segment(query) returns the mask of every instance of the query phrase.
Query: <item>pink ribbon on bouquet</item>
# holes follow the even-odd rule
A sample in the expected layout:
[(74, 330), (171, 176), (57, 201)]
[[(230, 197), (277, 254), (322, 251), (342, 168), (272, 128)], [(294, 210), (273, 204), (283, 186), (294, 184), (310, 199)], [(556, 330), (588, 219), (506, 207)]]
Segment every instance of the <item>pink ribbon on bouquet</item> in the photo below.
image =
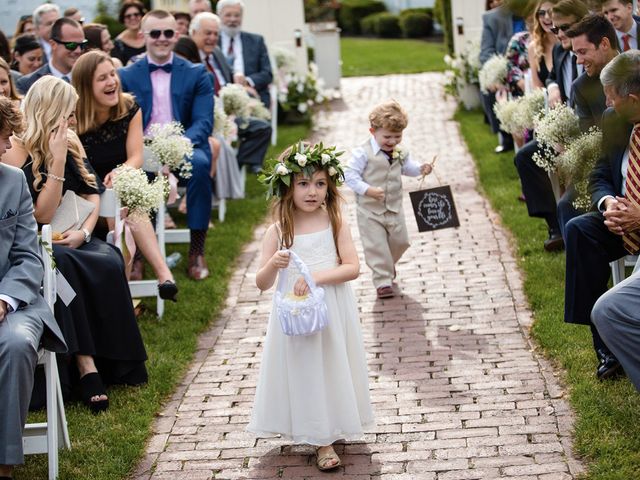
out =
[(170, 171), (168, 166), (164, 165), (161, 170), (161, 173), (167, 177), (169, 184), (169, 195), (167, 201), (168, 204), (173, 204), (179, 199), (177, 187), (178, 187), (178, 180), (176, 176)]
[(115, 234), (116, 238), (121, 238), (124, 231), (124, 236), (125, 244), (130, 256), (128, 264), (129, 266), (133, 261), (136, 250), (136, 246), (133, 234), (135, 227), (132, 220), (129, 217), (128, 207), (121, 207), (119, 214), (122, 221), (116, 229)]

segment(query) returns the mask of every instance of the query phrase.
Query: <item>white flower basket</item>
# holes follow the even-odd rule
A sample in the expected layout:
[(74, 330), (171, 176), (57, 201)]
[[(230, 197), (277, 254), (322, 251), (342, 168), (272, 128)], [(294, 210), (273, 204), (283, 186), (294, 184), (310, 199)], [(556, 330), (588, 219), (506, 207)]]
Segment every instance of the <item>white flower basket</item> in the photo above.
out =
[(466, 110), (471, 110), (480, 107), (480, 91), (478, 86), (474, 84), (470, 84), (466, 83), (464, 84), (460, 83), (458, 89), (459, 95), (459, 99), (463, 104)]

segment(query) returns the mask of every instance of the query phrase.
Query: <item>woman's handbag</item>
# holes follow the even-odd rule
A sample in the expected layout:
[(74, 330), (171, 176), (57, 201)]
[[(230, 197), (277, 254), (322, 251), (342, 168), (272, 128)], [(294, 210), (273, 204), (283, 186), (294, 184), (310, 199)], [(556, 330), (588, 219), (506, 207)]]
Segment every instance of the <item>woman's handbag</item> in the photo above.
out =
[(61, 234), (69, 230), (79, 230), (95, 208), (95, 204), (81, 197), (70, 190), (67, 190), (64, 195), (50, 222), (51, 227), (53, 234)]
[(306, 265), (295, 252), (288, 250), (291, 259), (299, 270), (309, 287), (310, 293), (303, 297), (296, 297), (285, 292), (288, 274), (288, 270), (284, 269), (280, 272), (276, 291), (274, 295), (274, 300), (276, 308), (276, 315), (281, 325), (284, 334), (290, 336), (309, 335), (324, 329), (328, 324), (328, 312), (324, 298), (325, 294), (324, 289), (316, 285)]

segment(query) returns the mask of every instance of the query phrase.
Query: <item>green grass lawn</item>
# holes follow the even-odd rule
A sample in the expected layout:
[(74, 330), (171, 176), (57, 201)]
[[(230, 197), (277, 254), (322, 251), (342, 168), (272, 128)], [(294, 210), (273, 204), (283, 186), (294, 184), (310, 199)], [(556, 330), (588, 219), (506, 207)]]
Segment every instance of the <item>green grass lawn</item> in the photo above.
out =
[(531, 333), (551, 360), (567, 372), (561, 376), (567, 387), (569, 398), (576, 412), (575, 437), (577, 453), (583, 457), (588, 466), (587, 478), (594, 480), (628, 480), (640, 478), (640, 396), (627, 379), (602, 383), (595, 379), (596, 360), (588, 326), (564, 324), (563, 319), (564, 291), (564, 253), (550, 254), (543, 251), (542, 244), (547, 235), (546, 226), (543, 220), (528, 217), (525, 205), (515, 199), (520, 194), (520, 185), (512, 155), (499, 155), (492, 153), (497, 139), (484, 124), (480, 111), (467, 112), (461, 110), (456, 115), (468, 146), (476, 161), (481, 185), (491, 202), (514, 237), (518, 261), (525, 274), (525, 291), (536, 318)]
[(420, 40), (396, 39), (378, 39), (354, 37), (342, 37), (341, 42), (342, 74), (344, 77), (406, 73), (417, 73), (427, 71), (443, 71), (446, 67), (443, 58), (445, 54), (444, 45), (440, 42), (433, 43)]
[[(208, 328), (219, 312), (226, 296), (227, 283), (243, 244), (252, 238), (254, 227), (262, 221), (266, 212), (265, 191), (254, 175), (248, 174), (246, 199), (229, 201), (225, 223), (215, 222), (215, 228), (209, 232), (206, 246), (207, 260), (211, 273), (209, 278), (200, 282), (193, 282), (186, 277), (187, 245), (167, 245), (167, 254), (178, 250), (184, 258), (173, 271), (180, 288), (178, 304), (167, 302), (164, 318), (160, 321), (152, 313), (146, 313), (138, 320), (149, 358), (147, 365), (150, 383), (142, 387), (117, 387), (109, 389), (110, 407), (106, 413), (94, 416), (82, 405), (67, 405), (66, 410), (72, 449), (60, 451), (60, 479), (79, 480), (119, 480), (128, 476), (143, 453), (152, 422), (186, 370), (195, 350), (198, 335)], [(26, 465), (15, 470), (15, 479), (47, 479), (47, 455), (26, 456)], [(307, 137), (309, 132), (308, 125), (279, 127), (279, 144), (269, 152), (270, 157), (280, 152), (286, 145)], [(44, 412), (37, 412), (29, 417), (28, 422), (44, 421)], [(144, 300), (149, 312), (155, 312), (155, 300)], [(185, 219), (176, 214), (175, 220), (184, 225)]]

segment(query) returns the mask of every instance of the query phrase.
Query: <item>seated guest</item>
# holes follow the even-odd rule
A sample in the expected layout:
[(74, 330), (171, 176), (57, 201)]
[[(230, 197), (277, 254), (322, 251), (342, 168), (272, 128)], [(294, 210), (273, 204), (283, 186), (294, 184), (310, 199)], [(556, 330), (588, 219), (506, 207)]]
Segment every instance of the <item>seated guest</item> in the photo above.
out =
[(72, 68), (74, 64), (87, 47), (87, 44), (82, 27), (79, 23), (72, 19), (63, 17), (55, 21), (51, 30), (51, 39), (49, 40), (51, 51), (50, 60), (36, 71), (19, 79), (16, 85), (18, 90), (21, 94), (25, 94), (34, 82), (40, 78), (47, 75), (51, 75), (69, 82)]
[(638, 49), (638, 34), (640, 33), (638, 29), (639, 21), (633, 16), (633, 0), (605, 0), (601, 2), (602, 14), (606, 16), (616, 30), (619, 46), (621, 51), (626, 51), (630, 49)]
[(99, 194), (105, 189), (87, 161), (83, 147), (75, 133), (68, 129), (69, 124), (75, 124), (74, 114), (78, 97), (72, 85), (52, 76), (45, 76), (34, 84), (23, 101), (26, 129), (20, 136), (12, 137), (12, 148), (3, 156), (3, 162), (21, 168), (25, 174), (35, 207), (35, 217), (39, 224), (50, 223), (65, 193), (70, 191), (94, 204), (94, 208), (79, 229), (70, 229), (64, 232), (54, 232), (53, 253), (58, 270), (62, 273), (76, 294), (67, 307), (61, 300), (55, 303), (55, 317), (62, 331), (69, 350), (67, 362), (60, 362), (61, 379), (77, 380), (83, 402), (95, 413), (107, 409), (109, 401), (103, 383), (138, 385), (147, 382), (147, 374), (145, 366), (146, 354), (133, 309), (122, 257), (118, 249), (91, 236), (99, 213)]
[[(549, 252), (561, 250), (565, 246), (557, 215), (557, 204), (548, 174), (545, 170), (537, 165), (533, 159), (534, 154), (540, 149), (537, 140), (532, 140), (516, 153), (514, 160), (520, 178), (529, 216), (544, 219), (547, 225), (548, 237), (543, 244), (544, 250)], [(576, 63), (576, 58), (571, 49), (571, 39), (566, 35), (566, 31), (589, 13), (587, 6), (580, 0), (559, 0), (553, 7), (552, 17), (555, 31), (560, 43), (553, 48), (553, 68), (547, 79), (547, 85), (550, 107), (562, 102), (573, 106), (572, 85), (574, 80), (578, 79), (579, 69)]]
[[(222, 52), (218, 46), (218, 42), (221, 25), (219, 17), (212, 13), (204, 12), (195, 16), (190, 25), (190, 34), (198, 49), (199, 55), (199, 63), (204, 63), (213, 78), (214, 86), (214, 93), (217, 94), (219, 89), (229, 83), (233, 83), (233, 78), (229, 67)], [(272, 130), (270, 123), (264, 120), (250, 117), (236, 119), (240, 143), (237, 157), (239, 165), (246, 165), (256, 173), (260, 170), (270, 142)]]
[[(23, 173), (18, 169), (0, 163), (0, 250), (4, 253), (0, 258), (0, 330), (0, 415), (0, 478), (11, 478), (14, 466), (24, 463), (22, 434), (27, 416), (40, 344), (52, 351), (62, 353), (66, 351), (64, 340), (49, 307), (39, 292), (43, 276), (43, 267), (39, 252), (36, 221), (33, 216), (33, 205)], [(13, 103), (6, 98), (0, 97), (0, 158), (11, 147), (10, 138), (12, 133), (19, 134), (23, 128), (21, 115)]]
[(126, 66), (132, 57), (144, 53), (146, 49), (144, 36), (141, 30), (141, 20), (145, 12), (145, 7), (139, 0), (125, 0), (120, 7), (118, 19), (120, 23), (124, 25), (125, 29), (117, 36), (114, 42), (114, 49), (111, 54), (120, 60), (122, 64)]
[(528, 54), (531, 67), (531, 76), (533, 88), (543, 88), (550, 72), (553, 67), (553, 49), (558, 40), (551, 30), (553, 26), (551, 10), (554, 3), (544, 0), (539, 2), (535, 11), (531, 36), (531, 40), (528, 46)]
[[(107, 188), (112, 187), (113, 171), (118, 165), (125, 164), (135, 168), (141, 168), (143, 163), (143, 145), (142, 112), (132, 96), (122, 92), (119, 79), (112, 59), (106, 52), (92, 51), (82, 56), (75, 65), (73, 71), (73, 84), (79, 96), (76, 112), (77, 125), (76, 130), (85, 149), (88, 160)], [(133, 235), (137, 245), (152, 266), (159, 281), (158, 289), (160, 297), (176, 301), (177, 288), (172, 275), (161, 253), (151, 222), (147, 220), (139, 222), (133, 230)]]
[(565, 322), (590, 325), (595, 349), (600, 362), (597, 371), (598, 379), (605, 379), (615, 375), (620, 369), (619, 362), (590, 320), (591, 312), (596, 300), (606, 291), (610, 273), (609, 262), (616, 260), (628, 253), (635, 254), (640, 250), (640, 231), (638, 227), (638, 211), (640, 207), (640, 186), (636, 172), (640, 172), (640, 134), (638, 124), (640, 120), (640, 107), (637, 102), (640, 91), (640, 50), (631, 50), (617, 56), (603, 68), (600, 77), (608, 103), (614, 110), (607, 110), (603, 118), (603, 156), (592, 173), (591, 186), (593, 205), (597, 210), (572, 219), (566, 226), (567, 249), (566, 256)]
[(15, 31), (12, 37), (12, 41), (15, 41), (15, 39), (24, 34), (35, 35), (36, 31), (33, 20), (33, 16), (29, 14), (30, 15), (22, 15), (17, 22)]
[(176, 20), (178, 26), (177, 30), (180, 36), (180, 37), (189, 35), (188, 28), (189, 30), (189, 25), (191, 21), (191, 15), (186, 12), (179, 12), (175, 11), (177, 12), (172, 12), (172, 14)]
[(192, 173), (187, 185), (187, 219), (190, 235), (188, 274), (193, 280), (201, 280), (210, 276), (204, 255), (205, 242), (211, 214), (212, 188), (210, 179), (211, 153), (208, 139), (211, 134), (213, 125), (213, 88), (211, 79), (202, 65), (194, 65), (174, 55), (173, 48), (178, 39), (176, 33), (177, 25), (174, 18), (165, 10), (154, 10), (145, 15), (141, 23), (145, 36), (147, 54), (141, 59), (119, 71), (123, 90), (134, 95), (142, 110), (144, 130), (154, 123), (164, 124), (174, 121), (180, 122), (185, 129), (185, 135), (193, 144)]
[(11, 63), (12, 74), (15, 81), (22, 76), (27, 75), (39, 69), (42, 65), (42, 48), (33, 35), (24, 34), (16, 39), (13, 51), (13, 59)]
[[(615, 286), (600, 297), (595, 304), (591, 314), (591, 320), (603, 340), (620, 364), (638, 392), (640, 392), (640, 273), (636, 273)], [(640, 211), (636, 210), (636, 221), (640, 224)]]
[(35, 34), (39, 43), (41, 44), (43, 51), (43, 62), (47, 63), (51, 55), (51, 43), (50, 43), (52, 27), (56, 20), (60, 18), (60, 8), (58, 5), (51, 3), (45, 3), (35, 8), (32, 15), (35, 29)]
[(244, 3), (240, 0), (219, 0), (216, 5), (216, 12), (221, 20), (221, 34), (219, 40), (219, 45), (228, 62), (231, 69), (233, 81), (246, 87), (248, 91), (255, 94), (262, 101), (266, 108), (270, 108), (270, 100), (269, 86), (273, 79), (270, 59), (263, 37), (257, 34), (241, 31)]
[(17, 104), (19, 104), (21, 97), (17, 92), (14, 83), (10, 68), (8, 63), (4, 59), (0, 58), (0, 96), (8, 97)]

